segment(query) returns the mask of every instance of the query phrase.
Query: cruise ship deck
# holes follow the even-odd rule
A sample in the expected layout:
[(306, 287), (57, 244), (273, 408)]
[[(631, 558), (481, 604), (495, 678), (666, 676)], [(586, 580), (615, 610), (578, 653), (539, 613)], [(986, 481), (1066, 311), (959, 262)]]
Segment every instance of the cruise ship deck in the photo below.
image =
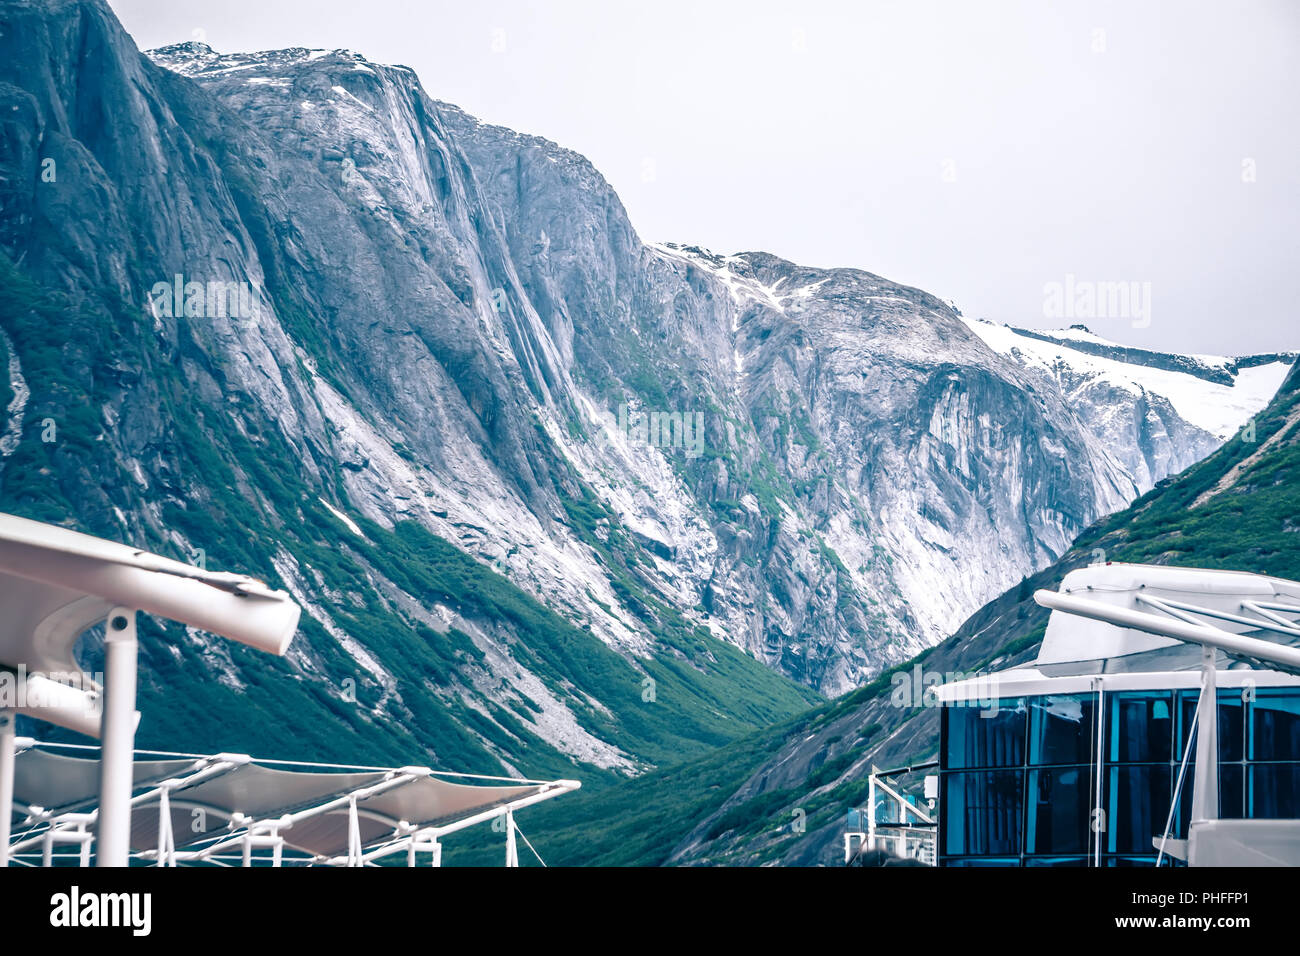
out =
[(941, 866), (1053, 866), (1282, 865), (1300, 860), (1300, 649), (1300, 583), (1252, 574), (1112, 563), (1080, 569), (1065, 577), (1059, 592), (1038, 592), (1036, 600), (1053, 610), (1038, 657), (1030, 664), (936, 688), (941, 719), (938, 861)]

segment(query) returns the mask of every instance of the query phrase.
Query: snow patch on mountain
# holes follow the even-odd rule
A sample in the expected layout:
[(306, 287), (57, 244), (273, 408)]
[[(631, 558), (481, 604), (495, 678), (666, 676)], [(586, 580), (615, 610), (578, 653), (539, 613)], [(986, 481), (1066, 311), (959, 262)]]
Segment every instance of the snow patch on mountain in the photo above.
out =
[[(1062, 370), (1075, 380), (1061, 383), (1067, 387), (1067, 398), (1088, 385), (1099, 383), (1137, 395), (1148, 393), (1166, 398), (1184, 421), (1224, 441), (1267, 404), (1282, 383), (1293, 362), (1282, 360), (1251, 367), (1235, 368), (1231, 359), (1223, 356), (1187, 355), (1204, 365), (1224, 369), (1233, 379), (1231, 386), (1207, 381), (1187, 373), (1157, 368), (1102, 357), (1025, 335), (1012, 327), (963, 317), (968, 327), (997, 352), (1015, 358), (1024, 365), (1055, 374)], [(1052, 330), (1053, 336), (1071, 340), (1096, 343), (1121, 350), (1125, 348), (1083, 329)]]
[(30, 390), (22, 373), (21, 364), (13, 345), (12, 341), (6, 333), (0, 330), (0, 343), (4, 348), (8, 357), (7, 366), (7, 379), (12, 396), (5, 410), (5, 425), (3, 434), (0, 438), (0, 457), (7, 457), (15, 451), (21, 439), (25, 408), (30, 395)]

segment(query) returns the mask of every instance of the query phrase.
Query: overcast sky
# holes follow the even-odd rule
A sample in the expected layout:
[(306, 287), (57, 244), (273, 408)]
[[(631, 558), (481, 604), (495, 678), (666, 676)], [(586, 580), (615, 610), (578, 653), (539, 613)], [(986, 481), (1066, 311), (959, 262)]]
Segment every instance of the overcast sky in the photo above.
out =
[(722, 2), (703, 0), (505, 2), (501, 0), (115, 0), (111, 5), (141, 48), (200, 38), (222, 53), (296, 46), (352, 49), (375, 61), (412, 66), (432, 96), (461, 106), (486, 121), (541, 135), (587, 155), (615, 187), (642, 239), (690, 242), (724, 253), (763, 249), (810, 266), (857, 266), (950, 299), (966, 314), (1035, 328), (1071, 324), (1048, 310), (1049, 283), (1149, 282), (1150, 314), (1079, 319), (1099, 333), (1127, 344), (1222, 354), (1300, 348), (1300, 122), (1300, 3), (1283, 0), (1124, 2)]

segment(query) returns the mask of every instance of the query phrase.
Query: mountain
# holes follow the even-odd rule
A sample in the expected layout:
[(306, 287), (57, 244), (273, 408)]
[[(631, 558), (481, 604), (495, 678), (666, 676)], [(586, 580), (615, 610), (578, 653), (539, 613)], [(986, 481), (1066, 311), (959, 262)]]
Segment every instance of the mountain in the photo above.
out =
[(802, 712), (822, 694), (842, 694), (939, 641), (985, 600), (1061, 553), (1084, 527), (1132, 500), (1142, 477), (1123, 465), (1125, 434), (1098, 433), (1058, 386), (1014, 355), (1002, 354), (937, 297), (856, 269), (809, 269), (758, 251), (725, 257), (691, 245), (642, 243), (613, 190), (586, 159), (545, 140), (488, 125), (428, 96), (408, 68), (375, 64), (352, 52), (296, 50), (224, 55), (192, 42), (142, 55), (99, 0), (4, 1), (0, 6), (0, 322), (7, 419), (0, 443), (0, 508), (217, 567), (256, 573), (293, 593), (307, 611), (288, 660), (268, 662), (193, 634), (151, 626), (142, 658), (142, 743), (314, 757), (613, 779), (682, 760)]
[[(1031, 600), (1035, 589), (1055, 590), (1069, 571), (1102, 560), (1242, 570), (1300, 581), (1300, 366), (1295, 366), (1272, 402), (1255, 417), (1255, 431), (1237, 434), (1209, 458), (1158, 485), (1127, 508), (1087, 529), (1060, 559), (976, 611), (950, 639), (856, 691), (705, 756), (539, 812), (530, 823), (531, 835), (549, 848), (549, 864), (842, 865), (844, 814), (866, 801), (868, 767), (903, 767), (935, 757), (938, 746), (938, 709), (913, 705), (906, 692), (936, 678), (951, 679), (1005, 668), (1034, 658), (1050, 613)], [(480, 860), (480, 847), (462, 848), (460, 861)]]
[[(408, 237), (300, 156), (187, 80), (143, 59), (102, 3), (0, 5), (0, 367), (7, 368), (0, 509), (63, 524), (190, 561), (258, 574), (293, 593), (306, 610), (287, 660), (273, 660), (149, 619), (141, 643), (141, 746), (437, 767), (478, 772), (579, 777), (590, 784), (697, 754), (808, 706), (818, 698), (688, 619), (638, 577), (638, 562), (655, 560), (592, 498), (535, 413), (545, 381), (501, 352), (512, 334), (521, 357), (550, 346), (523, 320), (493, 327), (456, 296), (474, 297), (465, 253), (478, 239), (467, 219), (494, 236), (487, 211), (442, 193), (448, 209)], [(600, 629), (559, 615), (470, 553), (497, 530), (532, 545), (511, 557), (546, 580), (616, 608)], [(600, 574), (594, 547), (545, 530), (573, 522), (602, 547), (629, 555), (622, 580)], [(445, 175), (462, 157), (430, 150), (427, 163), (448, 162), (441, 180), (428, 168), (422, 189), (452, 188)], [(479, 289), (485, 268), (507, 269), (496, 244), (491, 262), (472, 261)], [(82, 658), (93, 671), (99, 653), (91, 637)]]
[[(225, 56), (191, 42), (150, 54), (258, 130), (237, 170), (271, 170), (255, 195), (289, 193), (275, 214), (306, 253), (288, 257), (293, 286), (319, 291), (330, 335), (308, 349), (360, 431), (381, 415), (379, 434), (358, 443), (339, 505), (383, 523), (408, 512), (615, 647), (641, 654), (650, 644), (656, 602), (823, 694), (839, 693), (941, 638), (987, 596), (1058, 553), (1082, 526), (1131, 499), (1136, 487), (1053, 391), (1034, 395), (1015, 364), (990, 353), (949, 307), (927, 294), (854, 269), (811, 270), (760, 252), (724, 257), (693, 246), (641, 243), (613, 190), (584, 158), (544, 140), (485, 124), (426, 95), (408, 69), (371, 64), (352, 52), (293, 50)], [(434, 401), (453, 413), (433, 420), (409, 370), (426, 361), (448, 379)], [(927, 599), (936, 575), (959, 581), (944, 600)], [(344, 272), (325, 267), (335, 249), (347, 249), (353, 267)], [(392, 452), (386, 430), (412, 451), (415, 468)], [(1005, 438), (987, 425), (991, 416), (1005, 417)], [(375, 391), (387, 375), (403, 385)]]
[(1241, 427), (1273, 397), (1298, 356), (1293, 352), (1237, 357), (1168, 354), (1124, 346), (1096, 335), (1082, 324), (1065, 330), (1037, 331), (996, 325), (984, 320), (970, 320), (969, 327), (992, 349), (1017, 360), (1044, 388), (1056, 388), (1119, 461), (1142, 493), (1150, 490), (1161, 478), (1181, 471), (1204, 458)]

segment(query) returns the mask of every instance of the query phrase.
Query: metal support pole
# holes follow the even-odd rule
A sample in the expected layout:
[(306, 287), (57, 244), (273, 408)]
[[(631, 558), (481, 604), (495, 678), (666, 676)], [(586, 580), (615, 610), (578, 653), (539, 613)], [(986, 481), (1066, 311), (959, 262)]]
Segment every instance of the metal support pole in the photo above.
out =
[(1104, 807), (1103, 795), (1104, 751), (1105, 708), (1106, 704), (1104, 688), (1100, 680), (1094, 679), (1097, 694), (1095, 715), (1096, 733), (1094, 760), (1095, 776), (1094, 804), (1090, 822), (1093, 841), (1093, 867), (1100, 867), (1102, 843), (1106, 833), (1108, 824)]
[(7, 867), (9, 863), (9, 846), (11, 834), (11, 824), (14, 781), (15, 741), (15, 713), (9, 710), (0, 710), (0, 867)]
[(105, 640), (105, 690), (101, 728), (100, 804), (98, 843), (96, 857), (96, 867), (123, 867), (129, 865), (131, 798), (133, 784), (134, 726), (137, 670), (136, 610), (117, 606), (107, 617)]
[(1217, 677), (1215, 667), (1215, 648), (1205, 645), (1202, 652), (1202, 683), (1197, 728), (1197, 760), (1191, 816), (1192, 821), (1218, 819), (1218, 778), (1219, 766), (1217, 720)]
[(515, 827), (512, 810), (506, 810), (506, 867), (518, 867), (518, 858), (515, 831)]
[(867, 833), (866, 842), (868, 851), (876, 850), (875, 833), (876, 767), (872, 765), (868, 781), (867, 822)]
[(351, 794), (348, 802), (349, 812), (349, 829), (348, 860), (347, 864), (350, 868), (363, 866), (359, 821), (356, 794)]
[(159, 816), (158, 857), (157, 866), (164, 867), (175, 867), (175, 848), (169, 799), (170, 787), (165, 785), (159, 789)]

